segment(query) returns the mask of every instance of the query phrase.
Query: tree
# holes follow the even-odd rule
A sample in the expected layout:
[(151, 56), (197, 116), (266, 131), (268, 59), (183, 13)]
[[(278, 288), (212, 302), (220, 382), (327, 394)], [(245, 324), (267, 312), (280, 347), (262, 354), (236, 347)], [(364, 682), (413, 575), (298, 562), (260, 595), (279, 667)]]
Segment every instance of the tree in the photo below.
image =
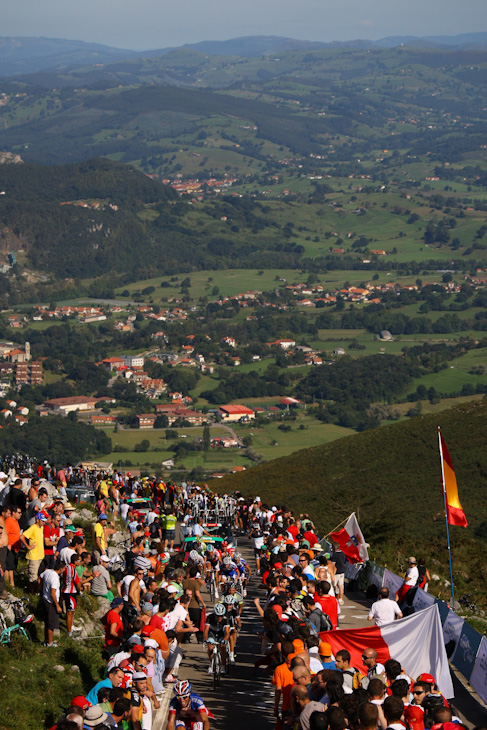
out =
[(203, 448), (205, 452), (209, 452), (211, 442), (210, 429), (209, 425), (205, 425), (203, 432)]

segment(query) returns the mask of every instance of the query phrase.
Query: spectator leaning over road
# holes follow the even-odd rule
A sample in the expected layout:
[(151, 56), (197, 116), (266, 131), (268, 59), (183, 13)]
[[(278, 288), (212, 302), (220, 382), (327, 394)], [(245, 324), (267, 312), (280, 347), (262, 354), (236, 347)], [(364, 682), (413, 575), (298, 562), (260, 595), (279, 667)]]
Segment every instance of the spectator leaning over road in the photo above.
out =
[(373, 620), (378, 627), (392, 623), (396, 617), (400, 619), (403, 615), (397, 603), (389, 598), (389, 589), (383, 586), (378, 593), (379, 600), (372, 604), (368, 617), (369, 622)]
[(44, 534), (43, 527), (47, 520), (45, 516), (42, 512), (38, 512), (35, 517), (35, 524), (30, 527), (20, 535), (20, 539), (22, 543), (27, 549), (26, 558), (28, 562), (28, 573), (29, 589), (32, 594), (38, 592), (39, 586), (39, 570), (44, 557)]

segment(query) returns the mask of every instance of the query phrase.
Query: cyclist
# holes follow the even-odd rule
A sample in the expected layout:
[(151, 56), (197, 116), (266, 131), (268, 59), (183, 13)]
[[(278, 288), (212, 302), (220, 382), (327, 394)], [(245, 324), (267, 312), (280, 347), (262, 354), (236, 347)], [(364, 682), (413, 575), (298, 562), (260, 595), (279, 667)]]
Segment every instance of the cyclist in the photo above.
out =
[[(227, 652), (226, 643), (230, 641), (231, 627), (229, 619), (226, 614), (226, 607), (221, 603), (216, 603), (212, 613), (208, 614), (204, 629), (204, 640), (207, 644), (208, 654), (208, 658), (211, 660), (213, 652), (214, 644), (218, 642), (220, 651), (222, 668), (222, 673), (225, 673), (226, 655)], [(213, 669), (210, 663), (208, 674), (212, 674)]]
[(169, 714), (167, 726), (167, 730), (175, 730), (178, 728), (184, 728), (187, 730), (209, 730), (208, 711), (202, 698), (195, 693), (191, 693), (191, 685), (187, 680), (177, 681), (174, 687), (174, 696), (169, 705)]
[(215, 549), (213, 545), (209, 544), (206, 549), (206, 555), (205, 553), (206, 563), (206, 575), (210, 577), (213, 570), (214, 575), (216, 590), (216, 598), (218, 595), (219, 582), (220, 566), (220, 556), (218, 550)]
[(235, 581), (237, 578), (238, 571), (235, 563), (229, 555), (228, 555), (222, 559), (221, 572), (222, 577), (224, 577), (228, 580)]
[(229, 592), (223, 597), (223, 602), (226, 608), (226, 615), (231, 628), (229, 640), (230, 648), (230, 655), (229, 660), (231, 664), (235, 664), (235, 647), (239, 630), (241, 629), (241, 617), (240, 617), (243, 605), (243, 600), (240, 595), (236, 593), (234, 584), (229, 585)]
[(242, 595), (245, 599), (246, 595), (246, 591), (247, 581), (251, 576), (251, 571), (250, 567), (247, 563), (242, 557), (241, 553), (234, 553), (234, 559), (240, 581), (242, 585)]

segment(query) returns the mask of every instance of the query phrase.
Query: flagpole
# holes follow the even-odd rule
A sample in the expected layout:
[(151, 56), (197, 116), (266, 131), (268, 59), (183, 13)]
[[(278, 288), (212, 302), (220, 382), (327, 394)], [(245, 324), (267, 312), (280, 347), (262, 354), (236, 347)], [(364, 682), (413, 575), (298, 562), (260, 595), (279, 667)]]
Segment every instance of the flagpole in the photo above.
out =
[(454, 598), (454, 587), (452, 566), (451, 551), (447, 510), (446, 492), (446, 488), (444, 470), (444, 464), (441, 437), (441, 431), (439, 426), (438, 429), (438, 435), (440, 455), (442, 478), (442, 485), (444, 501), (444, 505), (446, 525), (447, 540), (449, 561), (451, 583), (452, 601), (452, 609), (454, 610), (455, 599)]
[(336, 530), (347, 522), (351, 515), (350, 515), (346, 518), (334, 528), (321, 539), (326, 539), (330, 534), (336, 531)]

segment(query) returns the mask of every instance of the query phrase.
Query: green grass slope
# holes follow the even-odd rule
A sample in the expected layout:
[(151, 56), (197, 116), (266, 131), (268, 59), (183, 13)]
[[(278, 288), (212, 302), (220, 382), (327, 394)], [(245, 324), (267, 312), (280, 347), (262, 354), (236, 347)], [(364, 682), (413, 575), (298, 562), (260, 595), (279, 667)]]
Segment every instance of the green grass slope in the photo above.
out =
[(437, 427), (441, 428), (455, 468), (461, 501), (469, 522), (469, 529), (451, 528), (453, 558), (459, 590), (478, 591), (477, 599), (482, 600), (487, 550), (482, 536), (487, 520), (487, 487), (485, 479), (487, 472), (487, 401), (465, 403), (439, 414), (430, 415), (340, 439), (332, 443), (301, 451), (234, 476), (224, 478), (218, 485), (218, 491), (239, 489), (244, 495), (259, 495), (264, 502), (284, 504), (296, 513), (308, 512), (323, 535), (355, 511), (366, 539), (371, 545), (371, 557), (397, 571), (403, 567), (406, 555), (426, 556), (431, 571), (447, 577), (447, 558)]

